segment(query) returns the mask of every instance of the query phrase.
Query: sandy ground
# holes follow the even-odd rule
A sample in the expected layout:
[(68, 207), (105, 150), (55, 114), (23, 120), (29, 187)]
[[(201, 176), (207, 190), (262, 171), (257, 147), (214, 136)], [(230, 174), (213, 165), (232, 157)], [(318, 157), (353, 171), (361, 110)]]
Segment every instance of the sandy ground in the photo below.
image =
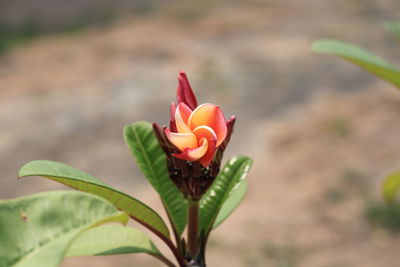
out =
[[(398, 47), (394, 39), (381, 28), (379, 22), (395, 17), (396, 1), (288, 1), (255, 1), (218, 4), (213, 0), (202, 6), (188, 5), (168, 6), (162, 13), (146, 17), (121, 19), (105, 29), (94, 29), (73, 35), (60, 35), (39, 39), (28, 45), (16, 49), (0, 58), (0, 198), (4, 199), (64, 187), (37, 177), (17, 182), (14, 178), (23, 163), (37, 158), (61, 161), (86, 171), (103, 180), (134, 195), (161, 210), (157, 197), (134, 165), (122, 138), (122, 126), (138, 120), (168, 122), (168, 103), (174, 99), (177, 72), (181, 69), (187, 70), (201, 102), (219, 103), (227, 115), (236, 114), (238, 118), (235, 134), (226, 157), (238, 154), (250, 155), (255, 159), (254, 168), (249, 176), (250, 188), (247, 197), (236, 214), (215, 232), (208, 251), (209, 266), (345, 267), (362, 266), (367, 267), (396, 266), (400, 241), (397, 236), (369, 225), (363, 214), (369, 200), (379, 201), (379, 184), (386, 173), (399, 168), (400, 148), (399, 137), (400, 92), (349, 65), (333, 58), (313, 55), (307, 51), (313, 39), (327, 36), (357, 42), (389, 58), (394, 62)], [(156, 261), (143, 255), (80, 258), (68, 259), (62, 264), (66, 267), (91, 266), (160, 266)]]

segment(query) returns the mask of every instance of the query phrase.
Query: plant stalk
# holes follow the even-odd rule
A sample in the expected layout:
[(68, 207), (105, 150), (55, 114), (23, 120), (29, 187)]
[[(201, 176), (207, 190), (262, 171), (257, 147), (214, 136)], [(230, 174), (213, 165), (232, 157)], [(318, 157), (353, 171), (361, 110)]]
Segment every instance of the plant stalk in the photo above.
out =
[(180, 237), (174, 224), (166, 206), (164, 202), (164, 201), (161, 200), (165, 211), (167, 215), (171, 226), (173, 231), (176, 243), (176, 246), (179, 252), (182, 253), (182, 246), (181, 242)]
[(162, 262), (169, 267), (176, 267), (176, 265), (163, 255), (162, 254), (150, 253), (148, 254), (154, 257)]
[(197, 200), (189, 200), (188, 215), (188, 229), (187, 233), (188, 247), (188, 253), (191, 258), (194, 259), (198, 256), (199, 252), (199, 201)]
[(151, 226), (144, 222), (136, 219), (135, 217), (131, 216), (129, 216), (133, 219), (137, 221), (143, 225), (148, 229), (154, 233), (156, 235), (169, 247), (176, 259), (180, 266), (185, 266), (186, 263), (184, 258), (183, 255), (181, 255), (177, 248), (170, 239)]

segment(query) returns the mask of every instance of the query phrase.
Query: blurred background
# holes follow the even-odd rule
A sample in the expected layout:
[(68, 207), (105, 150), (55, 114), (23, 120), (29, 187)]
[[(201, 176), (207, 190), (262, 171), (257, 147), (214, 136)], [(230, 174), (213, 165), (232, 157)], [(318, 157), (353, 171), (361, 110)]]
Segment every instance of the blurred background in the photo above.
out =
[[(399, 262), (400, 239), (396, 232), (400, 227), (400, 209), (389, 209), (381, 203), (379, 188), (382, 177), (400, 167), (400, 93), (387, 84), (336, 58), (309, 53), (312, 40), (325, 37), (345, 40), (365, 47), (398, 64), (400, 47), (396, 38), (382, 28), (383, 21), (399, 20), (400, 1), (396, 0), (302, 0), (213, 0), (195, 1), (157, 0), (0, 0), (0, 199), (14, 198), (41, 191), (66, 188), (53, 182), (41, 178), (15, 179), (19, 169), (26, 162), (37, 159), (61, 161), (87, 172), (162, 210), (157, 196), (136, 167), (122, 137), (122, 126), (139, 120), (155, 121), (167, 125), (170, 102), (175, 100), (178, 71), (186, 70), (200, 102), (219, 103), (228, 118), (233, 113), (238, 117), (236, 129), (225, 159), (238, 153), (254, 157), (254, 166), (248, 178), (250, 186), (247, 197), (235, 214), (214, 232), (208, 251), (208, 266), (325, 267), (371, 267), (394, 266)], [(92, 266), (103, 267), (161, 266), (157, 261), (143, 255), (77, 258), (67, 259), (62, 267)]]

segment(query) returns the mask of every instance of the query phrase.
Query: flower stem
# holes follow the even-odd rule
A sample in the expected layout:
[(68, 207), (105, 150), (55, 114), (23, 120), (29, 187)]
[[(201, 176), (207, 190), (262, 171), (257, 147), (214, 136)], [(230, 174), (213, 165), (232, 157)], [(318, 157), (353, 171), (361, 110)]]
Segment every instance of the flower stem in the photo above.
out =
[(173, 263), (167, 258), (163, 255), (162, 254), (152, 253), (148, 253), (152, 256), (159, 260), (165, 264), (169, 267), (175, 267), (177, 266)]
[(170, 238), (169, 238), (163, 234), (153, 227), (142, 221), (137, 220), (135, 217), (131, 216), (131, 218), (137, 221), (143, 225), (151, 231), (161, 239), (170, 249), (174, 255), (179, 264), (179, 266), (185, 266), (186, 263), (184, 258), (173, 243)]
[(189, 200), (188, 217), (188, 229), (187, 234), (188, 246), (188, 250), (189, 256), (193, 259), (197, 257), (199, 252), (199, 228), (198, 230), (199, 222), (199, 201), (197, 200)]
[(171, 226), (173, 231), (176, 243), (176, 246), (179, 252), (182, 253), (182, 244), (180, 239), (180, 235), (179, 235), (171, 217), (168, 211), (164, 202), (163, 200), (162, 202), (163, 206), (167, 215)]

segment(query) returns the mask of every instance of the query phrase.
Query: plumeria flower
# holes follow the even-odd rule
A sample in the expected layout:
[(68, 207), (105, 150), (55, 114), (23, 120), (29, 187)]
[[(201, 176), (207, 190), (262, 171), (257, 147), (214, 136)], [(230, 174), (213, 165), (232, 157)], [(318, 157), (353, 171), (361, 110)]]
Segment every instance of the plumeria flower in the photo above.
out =
[(197, 106), (197, 101), (192, 91), (185, 73), (181, 72), (179, 77), (178, 98), (179, 102), (177, 106), (173, 103), (171, 106), (171, 129), (165, 129), (165, 134), (169, 141), (179, 149), (181, 153), (174, 153), (173, 156), (180, 159), (188, 161), (199, 161), (203, 167), (208, 167), (213, 159), (216, 149), (220, 146), (227, 136), (227, 123), (220, 107), (208, 103)]
[[(207, 178), (209, 181), (205, 184), (210, 184), (218, 173), (223, 153), (230, 139), (236, 117), (233, 116), (227, 121), (220, 107), (209, 103), (198, 105), (196, 97), (193, 92), (185, 72), (180, 72), (178, 79), (177, 98), (177, 103), (172, 103), (170, 107), (170, 125), (169, 129), (165, 127), (161, 128), (155, 123), (153, 124), (155, 133), (162, 148), (167, 155), (168, 161), (168, 168), (170, 172), (170, 176), (179, 187), (182, 187), (182, 183), (178, 180), (183, 177), (190, 178)], [(185, 181), (186, 192), (191, 190), (197, 186), (186, 185)], [(185, 163), (191, 163), (189, 166)]]

